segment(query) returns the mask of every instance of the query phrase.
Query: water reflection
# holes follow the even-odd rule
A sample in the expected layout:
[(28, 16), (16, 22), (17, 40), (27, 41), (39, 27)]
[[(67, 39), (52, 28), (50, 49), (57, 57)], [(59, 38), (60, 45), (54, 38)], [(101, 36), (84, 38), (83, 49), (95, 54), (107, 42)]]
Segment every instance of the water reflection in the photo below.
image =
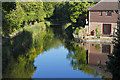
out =
[(108, 55), (112, 54), (113, 50), (114, 44), (104, 43), (83, 43), (79, 44), (75, 44), (78, 45), (81, 47), (84, 47), (87, 52), (86, 58), (87, 64), (88, 67), (94, 70), (98, 73), (101, 73), (102, 76), (105, 77), (103, 76), (107, 77), (112, 78), (112, 77), (111, 73), (107, 70), (106, 63), (108, 60), (109, 62)]
[[(25, 31), (18, 36), (10, 40), (9, 40), (3, 44), (3, 50), (2, 50), (4, 55), (3, 56), (3, 78), (48, 78), (52, 77), (53, 78), (96, 78), (100, 78), (104, 76), (102, 75), (101, 77), (101, 73), (104, 74), (102, 71), (102, 70), (104, 67), (106, 61), (108, 60), (107, 55), (112, 53), (113, 45), (114, 44), (94, 44), (86, 43), (78, 44), (71, 41), (67, 38), (65, 38), (64, 33), (59, 34), (58, 32), (56, 35), (56, 30), (52, 31), (51, 29), (47, 29), (46, 31), (41, 34), (39, 34), (35, 36), (30, 33), (31, 32)], [(102, 68), (97, 68), (97, 67), (101, 67)]]
[(95, 76), (93, 77), (99, 77), (100, 76), (99, 72), (94, 71), (94, 69), (90, 69), (92, 68), (88, 67), (87, 62), (87, 49), (86, 51), (84, 46), (80, 46), (80, 44), (76, 44), (72, 43), (70, 44), (73, 45), (73, 48), (69, 49), (70, 50), (67, 56), (68, 59), (71, 60), (71, 64), (73, 68), (73, 70), (79, 70), (90, 75), (90, 74), (93, 75)]
[[(39, 57), (36, 57), (34, 64), (37, 68), (35, 72), (32, 77), (33, 78), (94, 78), (94, 75), (92, 74), (87, 74), (88, 70), (90, 71), (90, 69), (87, 69), (87, 66), (83, 64), (83, 67), (86, 72), (85, 74), (85, 72), (81, 70), (77, 70), (75, 67), (75, 64), (73, 64), (74, 68), (73, 70), (72, 67), (70, 64), (71, 64), (69, 59), (66, 58), (66, 55), (67, 57), (69, 51), (68, 50), (63, 47), (65, 46), (60, 46), (57, 48), (52, 48), (48, 51), (42, 52), (44, 53), (37, 56)], [(95, 77), (99, 78), (102, 76), (97, 76)]]
[(27, 31), (23, 31), (20, 35), (17, 36), (12, 39), (10, 39), (3, 44), (2, 45), (2, 55), (3, 53), (2, 58), (2, 74), (3, 78), (25, 78), (30, 77), (35, 70), (36, 69), (33, 64), (34, 60), (35, 59), (31, 58), (29, 57), (33, 55), (31, 54), (27, 55), (29, 54), (26, 52), (30, 51), (28, 50), (32, 48), (32, 44), (29, 44), (33, 42), (32, 35), (31, 33)]
[(108, 62), (108, 56), (107, 55), (111, 54), (113, 50), (113, 44), (104, 44), (106, 43), (102, 44), (99, 44), (95, 43), (97, 44), (84, 43), (85, 47), (88, 52), (88, 56), (87, 54), (88, 57), (87, 62), (88, 64), (101, 65), (105, 65), (106, 63), (107, 60)]
[(34, 63), (34, 61), (35, 57), (45, 51), (49, 50), (54, 44), (52, 44), (53, 39), (52, 41), (54, 35), (53, 33), (48, 31), (44, 31), (42, 34), (38, 35), (35, 36), (35, 35), (27, 31), (23, 31), (21, 34), (12, 39), (10, 39), (2, 44), (2, 54), (3, 52), (2, 59), (3, 62), (2, 63), (3, 71), (2, 69), (3, 78), (30, 78), (33, 74), (36, 69), (36, 68), (33, 63)]

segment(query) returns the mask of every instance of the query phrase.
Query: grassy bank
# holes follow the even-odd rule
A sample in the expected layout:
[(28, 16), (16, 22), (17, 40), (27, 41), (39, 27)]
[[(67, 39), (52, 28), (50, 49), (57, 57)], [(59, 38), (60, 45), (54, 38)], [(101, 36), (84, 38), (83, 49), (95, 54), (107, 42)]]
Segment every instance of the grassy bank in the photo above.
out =
[(16, 35), (20, 35), (18, 34), (24, 31), (22, 30), (26, 30), (31, 32), (35, 34), (37, 33), (35, 32), (40, 32), (45, 30), (47, 25), (46, 22), (40, 22), (38, 23), (34, 23), (36, 24), (29, 26), (31, 25), (26, 25), (26, 26), (15, 31), (10, 34), (9, 35), (10, 38), (12, 38), (16, 36)]

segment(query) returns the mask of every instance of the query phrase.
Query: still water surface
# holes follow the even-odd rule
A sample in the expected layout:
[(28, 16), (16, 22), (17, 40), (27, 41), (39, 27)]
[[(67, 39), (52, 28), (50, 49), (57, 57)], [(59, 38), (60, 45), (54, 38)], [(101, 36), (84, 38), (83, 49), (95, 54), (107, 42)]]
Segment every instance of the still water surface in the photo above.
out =
[[(108, 76), (109, 78), (109, 73), (105, 73), (104, 69), (105, 63), (108, 59), (107, 55), (108, 55), (113, 52), (112, 51), (113, 49), (112, 44), (91, 43), (74, 43), (76, 42), (70, 40), (63, 35), (63, 32), (59, 31), (60, 29), (56, 28), (59, 30), (49, 30), (49, 29), (42, 33), (43, 34), (33, 35), (29, 31), (25, 31), (19, 35), (12, 39), (5, 42), (2, 46), (3, 56), (2, 60), (3, 74), (3, 78), (101, 78), (104, 76)], [(54, 31), (55, 31), (57, 32), (55, 33)]]
[[(33, 78), (94, 78), (95, 76), (94, 75), (83, 72), (82, 71), (77, 69), (78, 70), (73, 70), (72, 65), (70, 65), (70, 60), (67, 59), (67, 56), (69, 52), (67, 49), (66, 50), (62, 44), (61, 46), (60, 46), (57, 48), (52, 48), (48, 51), (43, 52), (43, 54), (38, 55), (36, 59), (35, 57), (35, 61), (34, 64), (37, 68), (35, 72), (32, 77)], [(96, 77), (98, 78), (101, 78), (101, 76)]]

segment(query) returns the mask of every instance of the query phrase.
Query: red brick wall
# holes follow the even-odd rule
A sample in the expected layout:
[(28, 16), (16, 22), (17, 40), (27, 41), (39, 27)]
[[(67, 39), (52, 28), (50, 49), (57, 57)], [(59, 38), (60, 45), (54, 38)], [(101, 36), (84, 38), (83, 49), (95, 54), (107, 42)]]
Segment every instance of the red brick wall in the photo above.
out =
[(94, 11), (90, 11), (90, 16), (89, 14), (90, 18), (90, 22), (106, 22), (117, 23), (118, 19), (118, 14), (116, 12), (112, 12), (112, 16), (107, 16), (106, 13), (108, 13), (104, 11), (103, 13), (102, 11), (102, 16), (99, 16), (99, 13), (101, 12), (97, 11), (92, 12)]

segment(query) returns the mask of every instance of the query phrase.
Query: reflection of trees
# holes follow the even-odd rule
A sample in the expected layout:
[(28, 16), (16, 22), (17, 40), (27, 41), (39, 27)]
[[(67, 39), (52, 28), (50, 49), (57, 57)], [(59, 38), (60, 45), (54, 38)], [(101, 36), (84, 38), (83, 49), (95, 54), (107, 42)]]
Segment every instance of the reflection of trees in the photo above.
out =
[(3, 70), (2, 68), (3, 72), (3, 78), (23, 78), (30, 77), (35, 70), (33, 63), (34, 61), (33, 59), (29, 59), (27, 55), (26, 57), (27, 53), (27, 52), (32, 46), (32, 44), (29, 44), (33, 42), (32, 35), (31, 33), (27, 31), (23, 31), (22, 33), (12, 39), (7, 42), (6, 43), (8, 44), (3, 44), (3, 53), (2, 51), (3, 55), (3, 60), (2, 58), (3, 62), (2, 60), (3, 66), (2, 64)]
[(107, 66), (108, 70), (112, 73), (113, 77), (113, 80), (119, 80), (120, 76), (120, 24), (119, 22), (119, 27), (117, 31), (117, 35), (115, 39), (115, 44), (113, 52), (113, 54), (111, 54), (107, 57), (109, 57), (109, 62), (107, 62)]
[[(66, 48), (69, 48), (70, 51), (69, 52), (67, 56), (67, 58), (71, 60), (71, 64), (74, 70), (80, 70), (89, 74), (93, 74), (96, 77), (100, 75), (93, 70), (87, 66), (87, 60), (86, 60), (86, 57), (87, 55), (86, 55), (86, 51), (84, 47), (80, 47), (71, 42), (68, 42), (69, 43), (66, 47)], [(71, 46), (70, 45), (71, 45)], [(69, 47), (70, 46), (70, 47)]]
[(3, 77), (6, 78), (30, 78), (33, 73), (35, 70), (36, 69), (33, 64), (34, 60), (27, 59), (25, 55), (25, 57), (23, 56), (19, 56), (17, 61), (13, 60), (10, 61), (7, 67), (4, 72)]
[(48, 30), (49, 31), (45, 31), (40, 34), (33, 37), (31, 33), (27, 31), (25, 31), (8, 42), (7, 43), (3, 45), (3, 55), (4, 53), (3, 58), (3, 78), (30, 78), (33, 74), (36, 69), (36, 68), (33, 63), (34, 63), (34, 61), (35, 57), (44, 51), (46, 51), (52, 48), (53, 47), (57, 48), (61, 43), (61, 41), (58, 37), (54, 37), (54, 35), (52, 31)]

